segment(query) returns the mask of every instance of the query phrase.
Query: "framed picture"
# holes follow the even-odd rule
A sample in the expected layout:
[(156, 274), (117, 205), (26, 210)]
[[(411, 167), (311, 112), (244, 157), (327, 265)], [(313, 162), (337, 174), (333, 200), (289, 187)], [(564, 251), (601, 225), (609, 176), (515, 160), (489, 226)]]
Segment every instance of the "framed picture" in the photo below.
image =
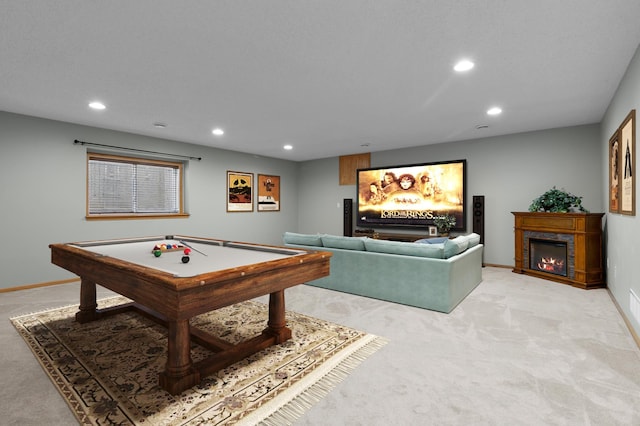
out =
[(280, 211), (280, 177), (278, 176), (258, 174), (258, 202), (257, 209), (259, 212), (266, 211)]
[(430, 236), (434, 236), (434, 237), (438, 235), (438, 231), (436, 226), (429, 226), (428, 229), (428, 235)]
[(636, 132), (635, 125), (635, 108), (626, 117), (620, 129), (620, 200), (620, 213), (628, 215), (635, 215), (635, 136)]
[(620, 133), (618, 128), (609, 141), (609, 211), (612, 213), (619, 213), (620, 209), (620, 162)]
[(253, 212), (253, 174), (249, 173), (227, 171), (227, 212)]

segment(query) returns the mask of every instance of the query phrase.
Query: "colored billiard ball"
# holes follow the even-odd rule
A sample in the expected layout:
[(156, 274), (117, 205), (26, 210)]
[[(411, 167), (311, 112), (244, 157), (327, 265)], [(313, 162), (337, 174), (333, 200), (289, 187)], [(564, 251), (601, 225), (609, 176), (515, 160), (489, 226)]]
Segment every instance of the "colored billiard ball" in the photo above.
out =
[(171, 244), (167, 244), (167, 249), (172, 249), (173, 246)]
[(154, 250), (153, 253), (155, 257), (160, 257), (162, 253), (162, 251), (158, 249), (159, 250)]
[(185, 264), (189, 262), (190, 259), (189, 256), (183, 256), (182, 259), (182, 263), (186, 263)]
[(185, 255), (189, 255), (191, 251), (191, 249), (187, 248), (185, 250), (184, 248), (184, 253)]

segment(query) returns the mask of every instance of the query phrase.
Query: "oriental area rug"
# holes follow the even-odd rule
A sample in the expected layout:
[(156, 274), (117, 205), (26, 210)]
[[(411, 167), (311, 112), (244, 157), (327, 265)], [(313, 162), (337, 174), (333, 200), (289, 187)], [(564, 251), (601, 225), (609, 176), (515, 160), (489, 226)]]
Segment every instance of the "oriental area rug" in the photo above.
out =
[[(142, 316), (132, 313), (124, 313), (85, 324), (76, 323), (74, 316), (78, 309), (77, 305), (11, 318), (12, 323), (24, 339), (81, 424), (100, 425), (173, 425), (290, 424), (330, 391), (333, 386), (348, 376), (349, 372), (386, 343), (385, 339), (346, 327), (294, 312), (286, 312), (287, 326), (293, 330), (293, 339), (266, 349), (203, 379), (201, 384), (173, 397), (158, 386), (158, 373), (164, 370), (166, 359), (167, 332), (165, 328)], [(268, 315), (267, 305), (254, 301), (248, 301), (195, 317), (192, 324), (231, 343), (237, 343), (259, 334), (265, 326)], [(198, 345), (192, 345), (192, 356), (194, 363), (212, 354)], [(116, 297), (98, 301), (101, 308), (128, 302), (125, 298)]]

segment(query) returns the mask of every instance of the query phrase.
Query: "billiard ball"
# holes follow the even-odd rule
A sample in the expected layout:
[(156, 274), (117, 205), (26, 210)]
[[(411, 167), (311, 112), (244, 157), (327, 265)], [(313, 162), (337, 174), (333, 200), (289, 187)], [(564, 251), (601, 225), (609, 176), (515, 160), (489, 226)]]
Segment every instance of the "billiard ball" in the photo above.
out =
[(153, 253), (155, 257), (160, 257), (162, 253), (162, 251), (158, 249), (159, 250), (154, 250)]
[(186, 248), (185, 250), (184, 248), (184, 253), (185, 255), (189, 255), (191, 251), (191, 249), (190, 248)]
[(183, 256), (182, 259), (182, 263), (186, 263), (185, 264), (189, 262), (190, 259), (189, 256)]

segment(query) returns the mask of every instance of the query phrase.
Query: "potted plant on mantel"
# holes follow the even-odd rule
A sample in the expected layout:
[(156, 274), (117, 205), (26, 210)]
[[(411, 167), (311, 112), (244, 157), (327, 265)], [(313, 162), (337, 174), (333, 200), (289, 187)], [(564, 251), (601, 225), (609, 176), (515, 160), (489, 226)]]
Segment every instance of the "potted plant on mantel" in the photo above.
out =
[(434, 218), (434, 223), (438, 230), (439, 235), (444, 236), (448, 235), (451, 228), (456, 224), (456, 217), (448, 214), (444, 214)]
[(559, 190), (554, 187), (535, 199), (533, 201), (529, 207), (529, 212), (543, 212), (566, 213), (588, 213), (589, 211), (582, 206), (582, 196), (576, 196), (564, 190), (565, 189)]

